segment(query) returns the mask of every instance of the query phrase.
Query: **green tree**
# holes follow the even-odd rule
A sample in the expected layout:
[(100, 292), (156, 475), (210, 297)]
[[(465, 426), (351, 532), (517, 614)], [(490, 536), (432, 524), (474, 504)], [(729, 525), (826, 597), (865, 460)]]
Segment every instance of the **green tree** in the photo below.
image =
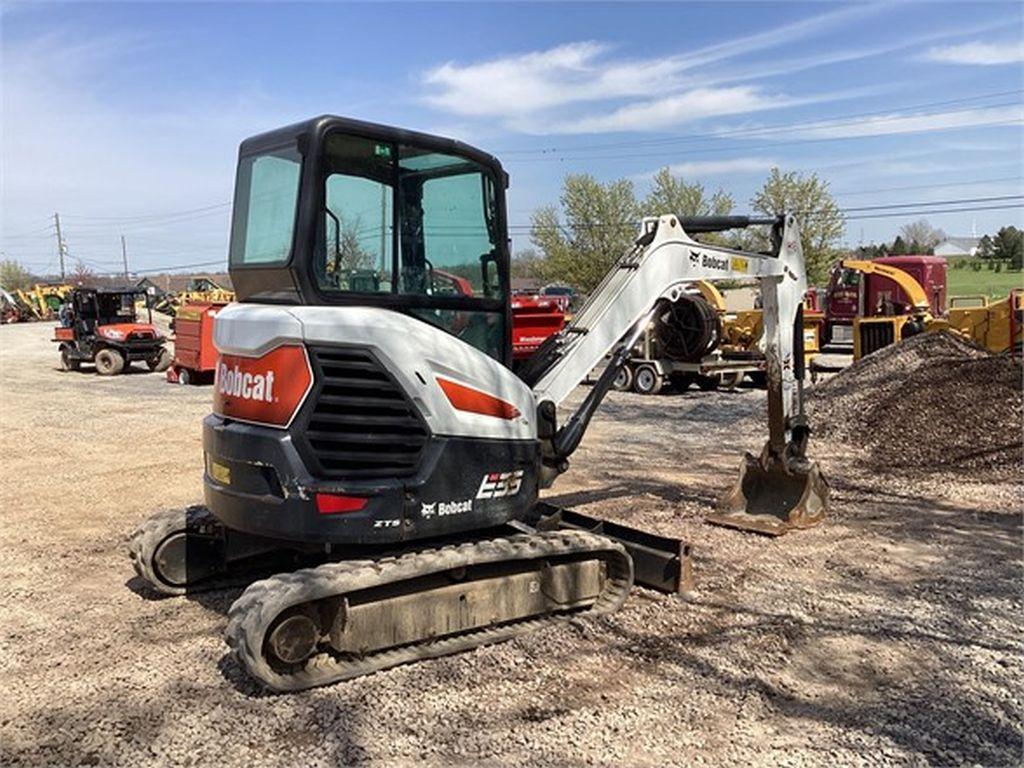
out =
[(992, 259), (994, 252), (994, 244), (992, 238), (986, 234), (980, 239), (977, 253), (977, 257), (983, 259)]
[(7, 259), (0, 262), (0, 286), (6, 290), (11, 291), (26, 288), (36, 281), (31, 272), (15, 260)]
[(946, 239), (946, 235), (943, 230), (933, 227), (924, 218), (902, 226), (900, 232), (904, 242), (912, 245), (908, 253), (917, 254), (931, 254), (939, 243)]
[[(727, 215), (733, 210), (735, 202), (732, 196), (720, 189), (709, 197), (706, 193), (703, 185), (698, 182), (689, 183), (682, 178), (672, 175), (670, 168), (666, 167), (658, 171), (652, 179), (652, 188), (641, 204), (643, 216), (656, 216), (666, 214), (674, 214), (681, 217), (694, 216)], [(705, 242), (742, 247), (742, 243), (735, 243), (735, 233), (729, 233), (733, 235), (709, 234), (700, 235), (697, 239)]]
[(763, 187), (750, 202), (755, 210), (770, 215), (786, 212), (795, 213), (801, 226), (801, 243), (810, 283), (822, 284), (827, 281), (830, 267), (836, 258), (838, 243), (845, 229), (844, 219), (829, 190), (829, 185), (815, 174), (803, 175), (792, 172), (783, 174), (778, 168), (773, 168)]
[(908, 247), (901, 235), (897, 235), (892, 245), (891, 254), (895, 256), (906, 255), (912, 252)]
[(510, 267), (511, 278), (536, 278), (541, 276), (543, 267), (541, 256), (534, 249), (524, 249), (519, 251), (512, 256)]
[(545, 258), (539, 262), (542, 278), (568, 283), (584, 293), (592, 290), (615, 261), (631, 247), (635, 238), (640, 211), (636, 201), (632, 183), (624, 179), (603, 184), (588, 174), (569, 174), (564, 180), (560, 201), (564, 224), (556, 206), (543, 206), (535, 211), (531, 220), (531, 240)]
[(1014, 226), (1008, 226), (1000, 229), (993, 239), (993, 251), (992, 258), (1009, 262), (1010, 269), (1021, 269), (1024, 261), (1024, 231), (1019, 230)]
[(667, 214), (674, 214), (678, 216), (728, 215), (734, 209), (734, 200), (731, 195), (720, 189), (708, 197), (702, 184), (698, 182), (689, 183), (680, 177), (673, 176), (670, 169), (666, 167), (658, 171), (652, 179), (652, 188), (642, 203), (643, 215), (652, 216)]

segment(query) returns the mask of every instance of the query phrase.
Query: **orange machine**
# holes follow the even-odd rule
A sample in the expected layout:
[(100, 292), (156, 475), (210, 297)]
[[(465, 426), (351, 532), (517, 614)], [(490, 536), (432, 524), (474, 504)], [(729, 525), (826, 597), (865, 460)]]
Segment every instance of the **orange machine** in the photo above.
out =
[(173, 320), (174, 340), (174, 359), (167, 371), (167, 380), (185, 385), (202, 381), (208, 382), (212, 381), (217, 362), (218, 354), (213, 342), (213, 328), (215, 315), (227, 304), (222, 302), (189, 303), (183, 306)]

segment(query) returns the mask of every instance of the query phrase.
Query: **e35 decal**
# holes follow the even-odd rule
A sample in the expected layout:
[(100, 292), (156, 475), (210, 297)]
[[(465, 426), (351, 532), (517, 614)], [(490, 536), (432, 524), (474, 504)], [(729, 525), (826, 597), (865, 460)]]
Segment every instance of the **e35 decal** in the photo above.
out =
[(524, 473), (523, 469), (509, 472), (489, 473), (484, 476), (476, 496), (477, 499), (490, 499), (514, 496), (520, 490)]

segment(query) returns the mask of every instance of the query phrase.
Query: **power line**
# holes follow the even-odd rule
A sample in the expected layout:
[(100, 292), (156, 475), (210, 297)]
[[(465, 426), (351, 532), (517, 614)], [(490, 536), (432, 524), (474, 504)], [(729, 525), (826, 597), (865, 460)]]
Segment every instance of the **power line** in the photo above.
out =
[(155, 213), (116, 217), (106, 216), (97, 216), (70, 214), (65, 214), (65, 218), (78, 219), (85, 219), (91, 221), (130, 222), (152, 219), (157, 219), (204, 212), (227, 207), (233, 204), (230, 201), (186, 210), (160, 213)]
[[(879, 134), (863, 134), (850, 136), (835, 136), (781, 141), (753, 146), (706, 147), (684, 150), (675, 150), (671, 152), (672, 157), (714, 154), (742, 151), (749, 152), (788, 146), (879, 138)], [(517, 162), (524, 163), (557, 162), (588, 160), (614, 160), (656, 158), (666, 158), (666, 152), (643, 152), (639, 153), (595, 155), (558, 156), (523, 158)], [(958, 128), (975, 128), (1008, 125), (1017, 125), (1021, 123), (1021, 117), (1008, 120), (981, 122), (966, 126), (950, 126), (942, 130), (954, 130)], [(792, 126), (792, 130), (800, 130), (802, 126)]]
[(887, 218), (908, 217), (939, 215), (953, 213), (964, 213), (982, 211), (1009, 210), (1013, 209), (1024, 210), (1024, 205), (1018, 204), (983, 206), (968, 208), (955, 208), (940, 210), (909, 211), (849, 216), (846, 220), (861, 220)]
[[(953, 187), (971, 186), (985, 184), (994, 184), (1015, 181), (1024, 182), (1024, 176), (1015, 176), (955, 182), (944, 182), (937, 185), (933, 183), (895, 187), (880, 188), (866, 190), (840, 191), (830, 193), (835, 197), (849, 197), (898, 191), (914, 191), (924, 189), (934, 189), (938, 190)], [(514, 213), (528, 213), (527, 209), (514, 209)]]
[(170, 215), (158, 220), (153, 220), (130, 222), (120, 225), (114, 222), (96, 221), (89, 221), (79, 222), (75, 224), (76, 229), (80, 228), (95, 229), (109, 229), (115, 227), (129, 230), (133, 229), (163, 227), (168, 225), (184, 223), (217, 216), (222, 216), (230, 213), (228, 209), (222, 210), (209, 210), (205, 212), (185, 215), (181, 214)]
[(45, 227), (13, 235), (7, 234), (2, 235), (2, 240), (19, 239), (31, 239), (44, 238), (48, 239), (53, 233), (53, 226), (52, 222)]
[[(948, 200), (915, 202), (911, 203), (891, 204), (872, 206), (851, 207), (841, 208), (843, 212), (854, 211), (864, 211), (919, 207), (977, 203), (1024, 199), (1024, 195), (1014, 195), (996, 196), (976, 198), (964, 198)], [(797, 211), (798, 214), (803, 212)]]
[[(990, 210), (1024, 209), (1024, 195), (1012, 195), (981, 198), (961, 198), (930, 202), (926, 201), (878, 206), (869, 206), (842, 208), (837, 210), (849, 220), (858, 220), (874, 218), (886, 218), (902, 216), (921, 216)], [(637, 222), (631, 222), (580, 224), (575, 225), (571, 228), (588, 229), (615, 228), (636, 228)], [(557, 225), (535, 226), (531, 224), (509, 224), (509, 230), (519, 230), (517, 234), (528, 233), (535, 230), (563, 230), (567, 226)], [(820, 210), (794, 211), (799, 216), (811, 217), (828, 213)], [(1007, 201), (1018, 201), (1013, 203), (983, 206), (976, 203)], [(929, 206), (958, 206), (937, 210), (929, 209)], [(894, 210), (902, 208), (912, 208), (917, 210), (904, 211)], [(852, 212), (856, 215), (845, 216), (846, 212)]]
[[(747, 135), (760, 135), (764, 133), (790, 130), (818, 126), (840, 126), (850, 122), (862, 122), (864, 118), (882, 115), (890, 115), (894, 108), (842, 115), (836, 117), (807, 122), (769, 125), (770, 126), (739, 128), (723, 131), (702, 133), (656, 139), (626, 141), (572, 146), (525, 149), (496, 150), (497, 154), (505, 155), (522, 154), (547, 154), (623, 147), (646, 146), (655, 146), (681, 142), (687, 142)], [(1024, 89), (1017, 89), (988, 93), (975, 96), (920, 104), (895, 108), (907, 111), (959, 104), (1024, 93)], [(893, 115), (888, 119), (901, 119), (931, 115), (932, 111), (913, 114)], [(994, 105), (986, 105), (984, 108), (1019, 104), (1020, 100)], [(953, 110), (949, 113), (955, 113), (970, 110)]]
[(135, 274), (145, 274), (162, 272), (183, 269), (207, 266), (220, 265), (226, 265), (227, 257), (213, 261), (201, 262), (189, 264), (184, 264), (134, 270)]
[(990, 184), (1013, 181), (1024, 181), (1024, 176), (1015, 176), (971, 181), (947, 182), (938, 185), (929, 184), (883, 188), (871, 190), (845, 191), (831, 193), (835, 196), (856, 196), (896, 191), (909, 191), (923, 189), (942, 189), (957, 186), (967, 186), (983, 184)]

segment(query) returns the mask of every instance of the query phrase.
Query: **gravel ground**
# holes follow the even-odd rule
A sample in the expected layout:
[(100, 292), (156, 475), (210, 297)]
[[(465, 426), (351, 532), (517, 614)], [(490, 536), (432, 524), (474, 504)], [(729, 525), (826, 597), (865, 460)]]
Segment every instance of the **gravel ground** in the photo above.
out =
[[(763, 394), (755, 390), (643, 397), (614, 392), (574, 460), (574, 467), (548, 495), (556, 502), (685, 538), (695, 544), (698, 593), (686, 600), (637, 590), (620, 614), (602, 619), (576, 620), (509, 643), (396, 669), (337, 686), (286, 696), (264, 695), (239, 673), (220, 638), (236, 589), (182, 599), (154, 599), (134, 584), (124, 549), (126, 535), (154, 509), (194, 502), (201, 494), (200, 420), (208, 409), (209, 389), (174, 387), (148, 372), (114, 378), (59, 373), (47, 325), (0, 326), (0, 420), (6, 447), (0, 478), (0, 764), (445, 765), (834, 765), (1018, 765), (1022, 758), (1024, 626), (1019, 478), (985, 483), (966, 473), (901, 476), (880, 473), (864, 450), (837, 442), (812, 443), (834, 490), (834, 513), (825, 526), (773, 540), (704, 524), (701, 518), (735, 476), (741, 450), (760, 448)], [(1019, 416), (1004, 429), (1020, 434)]]

